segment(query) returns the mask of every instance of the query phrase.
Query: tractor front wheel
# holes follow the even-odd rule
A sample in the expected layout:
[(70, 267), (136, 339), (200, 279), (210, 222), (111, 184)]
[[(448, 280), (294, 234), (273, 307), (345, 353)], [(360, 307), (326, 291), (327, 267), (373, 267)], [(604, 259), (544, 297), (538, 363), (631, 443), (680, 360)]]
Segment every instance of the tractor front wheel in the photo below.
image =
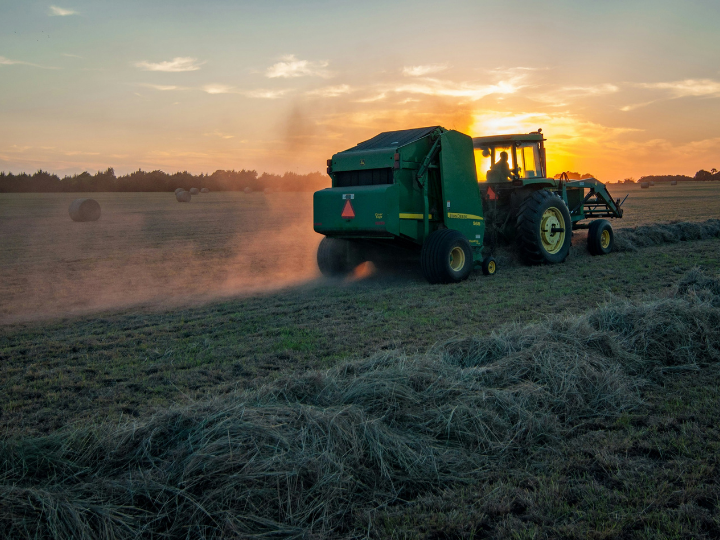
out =
[(606, 220), (594, 220), (590, 224), (588, 232), (588, 250), (593, 255), (604, 255), (610, 253), (612, 250), (614, 237), (611, 224)]
[(421, 268), (423, 276), (430, 284), (443, 283), (455, 283), (467, 279), (473, 269), (473, 253), (469, 242), (465, 236), (458, 231), (450, 229), (441, 229), (431, 233), (424, 242), (421, 253)]
[(335, 238), (325, 237), (320, 243), (317, 253), (317, 260), (318, 266), (322, 274), (327, 277), (342, 277), (347, 275), (361, 262), (358, 257), (357, 250), (351, 241)]
[(535, 265), (545, 263), (551, 264), (564, 262), (568, 255), (571, 246), (572, 224), (569, 211), (563, 200), (557, 195), (549, 191), (541, 189), (535, 192), (524, 200), (520, 206), (517, 219), (517, 241), (524, 261), (528, 264)]

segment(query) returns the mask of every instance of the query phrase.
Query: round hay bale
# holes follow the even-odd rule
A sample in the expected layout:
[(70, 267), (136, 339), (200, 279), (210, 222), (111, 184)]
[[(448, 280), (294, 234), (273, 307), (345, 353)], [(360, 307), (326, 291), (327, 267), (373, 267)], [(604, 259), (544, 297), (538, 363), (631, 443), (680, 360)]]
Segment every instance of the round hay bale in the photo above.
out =
[(676, 180), (672, 180), (670, 184), (673, 185), (677, 185), (677, 181)]
[(648, 182), (641, 182), (640, 185), (641, 189), (648, 189), (650, 187), (650, 183)]
[(209, 193), (210, 190), (207, 188), (203, 188), (199, 191), (202, 193)]
[(251, 193), (253, 191), (252, 188), (248, 187), (247, 186), (244, 190), (245, 193)]
[(101, 212), (101, 208), (99, 204), (96, 200), (88, 198), (81, 198), (73, 201), (69, 208), (69, 214), (72, 220), (78, 222), (96, 221), (100, 218)]
[(199, 189), (197, 188), (191, 188), (189, 191), (190, 194), (193, 195), (198, 195), (199, 193)]
[(176, 196), (179, 192), (181, 192), (186, 190), (183, 188), (177, 188), (175, 191)]
[(179, 202), (190, 202), (191, 200), (191, 193), (187, 191), (182, 191), (178, 193), (176, 193), (176, 200)]
[(650, 184), (650, 186), (655, 186), (655, 182), (653, 181), (651, 181)]

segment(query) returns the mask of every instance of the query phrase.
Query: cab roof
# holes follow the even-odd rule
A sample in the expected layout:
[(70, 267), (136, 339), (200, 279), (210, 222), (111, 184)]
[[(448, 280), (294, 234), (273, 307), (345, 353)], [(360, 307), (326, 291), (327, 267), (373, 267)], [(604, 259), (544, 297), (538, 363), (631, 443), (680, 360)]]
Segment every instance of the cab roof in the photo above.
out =
[(519, 134), (499, 135), (480, 137), (475, 137), (472, 139), (474, 148), (492, 145), (497, 143), (518, 142), (536, 142), (545, 140), (542, 133), (534, 132), (527, 134)]

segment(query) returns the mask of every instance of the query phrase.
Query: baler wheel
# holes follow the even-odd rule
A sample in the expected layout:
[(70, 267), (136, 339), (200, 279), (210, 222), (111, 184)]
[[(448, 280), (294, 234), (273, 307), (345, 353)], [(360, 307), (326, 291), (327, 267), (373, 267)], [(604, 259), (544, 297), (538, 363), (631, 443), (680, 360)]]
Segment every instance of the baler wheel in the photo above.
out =
[(456, 283), (468, 278), (473, 268), (473, 253), (469, 242), (465, 236), (458, 231), (450, 229), (441, 229), (431, 233), (424, 242), (421, 253), (421, 266), (422, 274), (430, 284), (443, 283)]
[(491, 256), (486, 256), (482, 262), (482, 270), (483, 274), (487, 276), (491, 276), (495, 274), (497, 270), (497, 265), (495, 259)]
[(612, 251), (614, 240), (614, 236), (611, 224), (606, 220), (601, 219), (591, 222), (588, 231), (588, 250), (593, 255), (604, 255), (609, 253)]
[(563, 200), (557, 195), (546, 190), (541, 189), (526, 198), (520, 205), (516, 224), (518, 245), (524, 260), (527, 264), (534, 265), (545, 263), (554, 264), (564, 262), (570, 252), (572, 223), (569, 211)]
[(359, 260), (355, 246), (348, 240), (326, 237), (319, 244), (317, 254), (317, 260), (318, 266), (322, 274), (327, 277), (341, 277), (348, 274), (359, 264), (364, 261)]

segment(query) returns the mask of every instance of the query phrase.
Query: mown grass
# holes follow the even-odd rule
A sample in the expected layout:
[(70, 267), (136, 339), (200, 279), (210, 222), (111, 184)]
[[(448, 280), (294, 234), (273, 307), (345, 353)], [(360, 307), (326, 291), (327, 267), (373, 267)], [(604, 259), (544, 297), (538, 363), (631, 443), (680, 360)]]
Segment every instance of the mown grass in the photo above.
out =
[(720, 241), (710, 240), (654, 247), (602, 257), (574, 256), (561, 266), (504, 268), (492, 279), (477, 274), (460, 285), (429, 287), (419, 278), (375, 278), (349, 283), (320, 281), (298, 289), (163, 313), (150, 311), (112, 314), (48, 324), (30, 324), (5, 327), (0, 331), (1, 425), (5, 432), (42, 433), (81, 419), (101, 421), (149, 413), (156, 407), (255, 385), (288, 369), (299, 370), (329, 367), (345, 358), (364, 358), (379, 350), (422, 351), (442, 340), (488, 332), (512, 321), (536, 321), (566, 313), (579, 313), (615, 295), (632, 298), (660, 294), (674, 283), (680, 273), (694, 266), (717, 268), (720, 261)]
[[(164, 411), (138, 422), (75, 427), (37, 438), (10, 438), (1, 445), (0, 523), (9, 535), (32, 538), (243, 537), (254, 536), (309, 537), (419, 537), (492, 535), (498, 537), (699, 537), (720, 535), (715, 469), (719, 435), (712, 417), (682, 417), (685, 411), (664, 385), (687, 371), (717, 382), (720, 364), (720, 281), (692, 269), (673, 289), (655, 299), (638, 302), (615, 299), (579, 315), (558, 317), (530, 325), (507, 325), (490, 335), (451, 340), (433, 347), (427, 354), (409, 356), (395, 351), (341, 364), (330, 370), (286, 375), (259, 388)], [(661, 399), (674, 398), (672, 416), (649, 418), (644, 389), (654, 390)], [(700, 393), (693, 414), (716, 411), (718, 402)]]

